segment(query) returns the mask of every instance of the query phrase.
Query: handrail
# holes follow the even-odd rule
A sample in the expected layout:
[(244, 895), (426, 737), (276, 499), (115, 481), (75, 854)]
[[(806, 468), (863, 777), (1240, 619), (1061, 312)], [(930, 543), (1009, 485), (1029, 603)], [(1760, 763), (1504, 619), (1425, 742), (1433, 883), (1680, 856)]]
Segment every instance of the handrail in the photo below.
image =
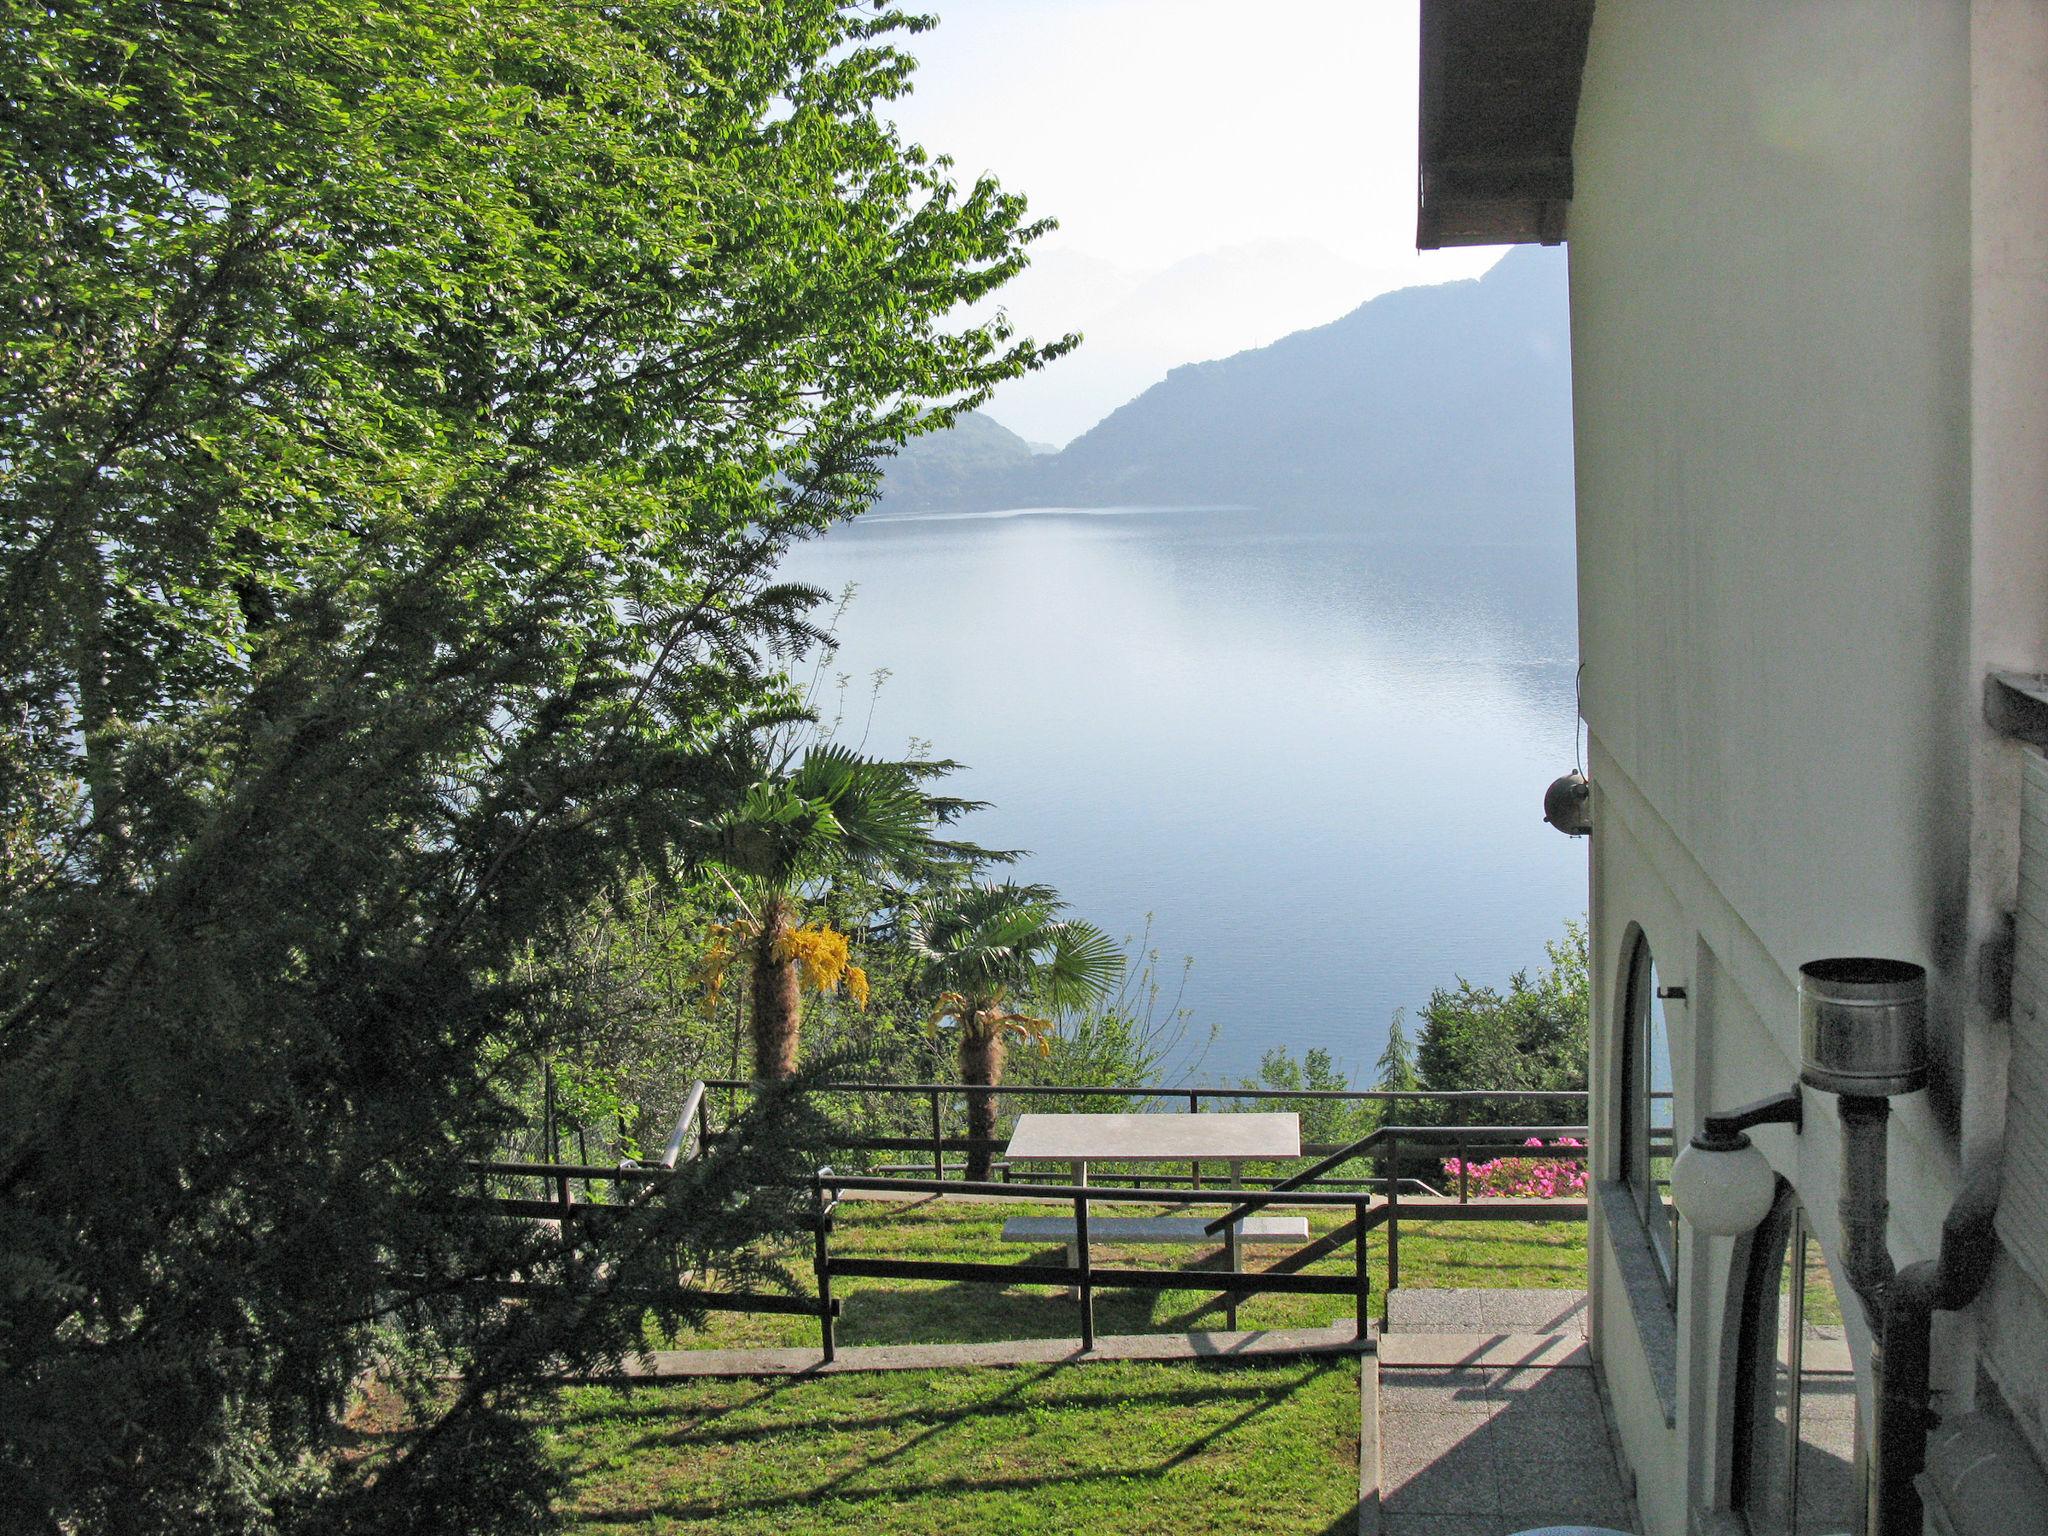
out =
[[(810, 1091), (930, 1095), (934, 1092), (970, 1092), (1017, 1096), (1273, 1099), (1372, 1102), (1400, 1102), (1411, 1101), (1456, 1103), (1498, 1099), (1585, 1102), (1590, 1098), (1587, 1090), (1294, 1090), (1260, 1087), (1199, 1087), (1014, 1084), (985, 1085), (956, 1082), (893, 1083), (856, 1081), (815, 1084)], [(706, 1087), (727, 1090), (772, 1086), (754, 1079), (704, 1078)]]
[[(1586, 1131), (1587, 1126), (1513, 1127), (1484, 1126), (1469, 1127), (1381, 1126), (1336, 1152), (1270, 1186), (1268, 1193), (1294, 1192), (1342, 1164), (1374, 1150), (1382, 1141), (1404, 1139), (1425, 1144), (1433, 1141), (1459, 1146), (1487, 1146), (1489, 1138), (1561, 1136)], [(1216, 1235), (1248, 1213), (1253, 1207), (1245, 1206), (1205, 1225), (1206, 1234)], [(1565, 1153), (1584, 1149), (1560, 1148)]]
[[(651, 1164), (643, 1159), (637, 1166), (651, 1166), (673, 1170), (681, 1155), (683, 1146), (693, 1124), (699, 1117), (708, 1085), (700, 1079), (693, 1082), (660, 1158)], [(693, 1159), (702, 1152), (701, 1127), (689, 1156)]]
[(550, 1163), (543, 1162), (474, 1160), (466, 1165), (469, 1172), (516, 1177), (524, 1176), (592, 1180), (612, 1180), (624, 1182), (652, 1182), (668, 1177), (675, 1171), (671, 1168), (627, 1163), (618, 1166)]
[(1099, 1185), (1005, 1183), (994, 1181), (912, 1179), (820, 1174), (823, 1185), (835, 1192), (961, 1194), (986, 1194), (1070, 1201), (1078, 1197), (1105, 1203), (1194, 1205), (1220, 1203), (1225, 1199), (1241, 1199), (1260, 1209), (1269, 1203), (1308, 1206), (1356, 1206), (1362, 1198), (1357, 1192), (1321, 1191), (1256, 1193), (1222, 1188), (1213, 1192), (1139, 1188), (1115, 1188)]
[[(1309, 1168), (1287, 1177), (1272, 1186), (1271, 1190), (1283, 1192), (1295, 1190), (1346, 1162), (1350, 1161), (1370, 1150), (1382, 1136), (1382, 1126), (1313, 1164)], [(1251, 1206), (1243, 1206), (1204, 1226), (1205, 1234), (1216, 1235), (1251, 1212)]]

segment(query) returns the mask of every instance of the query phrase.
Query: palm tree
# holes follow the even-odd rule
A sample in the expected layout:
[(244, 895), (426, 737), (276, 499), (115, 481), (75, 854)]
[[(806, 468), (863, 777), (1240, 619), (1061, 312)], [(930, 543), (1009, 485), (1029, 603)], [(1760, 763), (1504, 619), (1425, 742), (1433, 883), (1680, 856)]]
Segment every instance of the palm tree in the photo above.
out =
[(894, 761), (870, 758), (828, 741), (813, 744), (794, 765), (776, 762), (756, 746), (746, 764), (752, 775), (732, 809), (709, 824), (712, 863), (724, 872), (743, 919), (735, 927), (751, 979), (750, 1027), (756, 1077), (776, 1080), (794, 1075), (800, 1050), (802, 979), (807, 975), (816, 989), (831, 990), (850, 969), (843, 935), (802, 924), (806, 895), (835, 876), (865, 871), (909, 879), (957, 872), (981, 862), (1012, 857), (941, 837), (938, 830), (981, 803), (930, 794), (926, 786), (959, 766), (951, 761), (916, 758)]
[[(961, 1080), (990, 1089), (1000, 1085), (1010, 1040), (1036, 1041), (1043, 1050), (1053, 1026), (1051, 1018), (1023, 1011), (1028, 1006), (1053, 1014), (1087, 1005), (1107, 995), (1122, 974), (1125, 957), (1103, 931), (1084, 921), (1062, 917), (1065, 905), (1050, 886), (972, 883), (932, 892), (909, 903), (902, 914), (901, 930), (928, 983), (939, 989), (931, 1019), (934, 1029), (949, 1019), (957, 1026)], [(968, 1092), (968, 1135), (992, 1140), (996, 1127), (996, 1094)], [(968, 1178), (987, 1179), (991, 1167), (986, 1146), (969, 1150)]]

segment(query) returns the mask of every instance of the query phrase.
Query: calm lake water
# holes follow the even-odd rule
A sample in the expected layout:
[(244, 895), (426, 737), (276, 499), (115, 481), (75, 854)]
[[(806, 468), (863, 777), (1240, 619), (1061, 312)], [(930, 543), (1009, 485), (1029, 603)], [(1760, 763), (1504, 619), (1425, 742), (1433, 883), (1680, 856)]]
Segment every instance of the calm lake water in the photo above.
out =
[[(850, 676), (842, 738), (893, 754), (914, 737), (969, 765), (955, 791), (995, 803), (967, 828), (983, 844), (1032, 850), (1020, 873), (1058, 886), (1079, 913), (1121, 936), (1149, 931), (1171, 993), (1191, 956), (1183, 999), (1196, 1043), (1217, 1031), (1190, 1079), (1227, 1082), (1254, 1072), (1265, 1049), (1325, 1047), (1357, 1082), (1370, 1078), (1395, 1008), (1415, 1016), (1432, 989), (1461, 975), (1490, 984), (1544, 963), (1543, 943), (1586, 908), (1585, 849), (1540, 822), (1542, 789), (1573, 762), (1574, 593), (1568, 550), (1387, 547), (1250, 510), (1123, 509), (864, 519), (792, 553), (785, 573), (830, 589), (856, 586), (828, 674)], [(868, 674), (889, 670), (869, 718)]]

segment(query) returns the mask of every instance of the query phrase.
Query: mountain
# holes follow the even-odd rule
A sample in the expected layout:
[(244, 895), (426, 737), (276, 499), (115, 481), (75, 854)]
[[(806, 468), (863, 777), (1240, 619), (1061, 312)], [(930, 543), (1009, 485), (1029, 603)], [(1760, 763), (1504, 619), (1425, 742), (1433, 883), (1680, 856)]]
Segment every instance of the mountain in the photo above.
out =
[(1291, 332), (1332, 320), (1354, 309), (1362, 295), (1394, 286), (1384, 275), (1308, 241), (1272, 241), (1208, 251), (1150, 273), (1135, 273), (1077, 252), (1057, 250), (1035, 257), (1031, 266), (1002, 290), (999, 302), (1023, 333), (1045, 339), (1078, 329), (1085, 343), (1056, 366), (1000, 385), (990, 406), (996, 416), (1029, 437), (1066, 443), (1181, 365), (1268, 344)]
[[(1231, 357), (1177, 368), (1056, 454), (968, 470), (954, 477), (925, 471), (915, 481), (916, 506), (972, 510), (1024, 505), (1249, 505), (1320, 523), (1364, 523), (1377, 534), (1449, 541), (1563, 541), (1571, 536), (1572, 476), (1568, 322), (1563, 251), (1528, 246), (1511, 252), (1482, 278), (1386, 293), (1334, 322)], [(892, 469), (883, 501), (887, 511), (907, 511)]]
[(884, 503), (891, 512), (940, 510), (957, 504), (966, 486), (994, 487), (1023, 472), (1039, 455), (1033, 445), (982, 413), (972, 411), (959, 417), (951, 428), (911, 439), (886, 465)]

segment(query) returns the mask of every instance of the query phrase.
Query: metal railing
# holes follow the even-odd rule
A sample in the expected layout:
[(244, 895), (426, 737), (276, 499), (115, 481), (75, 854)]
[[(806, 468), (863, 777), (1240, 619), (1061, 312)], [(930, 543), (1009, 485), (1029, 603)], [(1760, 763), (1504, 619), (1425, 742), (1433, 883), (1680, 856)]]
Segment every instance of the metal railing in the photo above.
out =
[[(834, 1276), (947, 1281), (1001, 1286), (1053, 1286), (1068, 1289), (1078, 1304), (1078, 1331), (1083, 1351), (1095, 1348), (1094, 1292), (1099, 1289), (1202, 1290), (1226, 1294), (1232, 1301), (1261, 1292), (1354, 1296), (1358, 1338), (1368, 1337), (1370, 1281), (1365, 1236), (1376, 1224), (1371, 1197), (1329, 1190), (1283, 1194), (1230, 1192), (1251, 1208), (1282, 1203), (1296, 1206), (1352, 1208), (1353, 1220), (1340, 1230), (1354, 1247), (1353, 1273), (1348, 1276), (1303, 1274), (1278, 1267), (1259, 1272), (1155, 1270), (1094, 1265), (1089, 1215), (1093, 1205), (1221, 1203), (1226, 1194), (1190, 1198), (1185, 1191), (1155, 1188), (1113, 1189), (1100, 1186), (950, 1181), (840, 1175), (825, 1167), (813, 1179), (816, 1208), (815, 1274), (823, 1356), (828, 1363), (836, 1357), (835, 1321), (839, 1311), (831, 1292)], [(831, 1254), (828, 1239), (840, 1199), (849, 1192), (983, 1194), (1071, 1203), (1074, 1213), (1073, 1261), (1063, 1264), (841, 1257)], [(1342, 1246), (1324, 1239), (1328, 1252)]]
[[(1264, 1292), (1354, 1296), (1360, 1337), (1366, 1331), (1370, 1290), (1367, 1239), (1374, 1230), (1386, 1231), (1387, 1292), (1400, 1286), (1400, 1221), (1584, 1221), (1584, 1199), (1472, 1196), (1469, 1176), (1472, 1154), (1501, 1152), (1556, 1161), (1585, 1161), (1585, 1125), (1384, 1125), (1345, 1144), (1304, 1148), (1316, 1161), (1294, 1173), (1266, 1178), (1267, 1188), (1201, 1189), (1198, 1162), (1186, 1181), (1158, 1175), (1103, 1175), (1091, 1168), (1089, 1184), (1018, 1180), (1007, 1167), (1000, 1182), (945, 1178), (945, 1150), (1000, 1150), (999, 1139), (945, 1136), (939, 1095), (984, 1090), (965, 1084), (832, 1084), (817, 1091), (924, 1095), (933, 1108), (929, 1138), (846, 1137), (841, 1144), (855, 1150), (928, 1150), (939, 1173), (929, 1178), (819, 1170), (812, 1180), (814, 1297), (724, 1292), (678, 1287), (673, 1299), (706, 1310), (816, 1316), (825, 1360), (835, 1359), (840, 1300), (833, 1295), (834, 1277), (924, 1280), (1067, 1288), (1079, 1303), (1078, 1330), (1084, 1350), (1095, 1345), (1094, 1293), (1099, 1289), (1203, 1290), (1225, 1298), (1227, 1326), (1235, 1328), (1240, 1300)], [(1075, 1233), (1070, 1264), (881, 1258), (833, 1253), (830, 1240), (838, 1205), (847, 1194), (911, 1194), (1044, 1200), (1073, 1206)], [(575, 1224), (601, 1222), (640, 1196), (614, 1202), (574, 1199), (574, 1184), (595, 1180), (642, 1189), (668, 1178), (719, 1138), (709, 1123), (709, 1089), (738, 1090), (752, 1084), (714, 1078), (693, 1085), (660, 1157), (612, 1166), (495, 1160), (471, 1165), (488, 1193), (490, 1179), (542, 1179), (550, 1199), (492, 1198), (504, 1215), (558, 1222), (566, 1245)], [(1091, 1255), (1090, 1211), (1094, 1205), (1224, 1206), (1203, 1230), (1223, 1240), (1227, 1269), (1198, 1271), (1097, 1267)], [(1242, 1270), (1238, 1222), (1274, 1205), (1348, 1209), (1350, 1219), (1255, 1272)], [(1481, 1101), (1528, 1100), (1585, 1104), (1583, 1092), (1445, 1093), (1375, 1091), (1178, 1089), (1149, 1091), (1154, 1098), (1201, 1100), (1347, 1099), (1400, 1103), (1450, 1101), (1465, 1109)], [(1403, 1149), (1458, 1157), (1458, 1193), (1411, 1193), (1422, 1181), (1401, 1170)], [(1145, 1097), (1146, 1090), (1021, 1085), (993, 1091), (1020, 1096)], [(1351, 1246), (1353, 1272), (1347, 1276), (1301, 1272)], [(1344, 1179), (1351, 1189), (1327, 1187), (1347, 1164), (1369, 1161), (1374, 1165)], [(1116, 1176), (1138, 1181), (1136, 1187), (1114, 1187)]]
[[(982, 1154), (993, 1160), (1001, 1156), (1006, 1138), (946, 1134), (947, 1107), (971, 1094), (988, 1094), (997, 1099), (1117, 1100), (1180, 1108), (1193, 1115), (1229, 1102), (1341, 1103), (1443, 1107), (1456, 1122), (1484, 1109), (1511, 1104), (1576, 1110), (1583, 1121), (1589, 1096), (1583, 1090), (1329, 1090), (1250, 1087), (1065, 1086), (1030, 1084), (987, 1086), (954, 1082), (898, 1083), (851, 1081), (822, 1084), (809, 1091), (815, 1096), (847, 1095), (920, 1100), (922, 1134), (849, 1134), (832, 1138), (827, 1145), (832, 1152), (919, 1154), (919, 1162), (886, 1165), (886, 1171), (907, 1173), (914, 1167), (929, 1167), (932, 1178), (942, 1180), (965, 1165), (945, 1161), (948, 1153)], [(1092, 1167), (1090, 1177), (1104, 1183), (1143, 1182), (1155, 1188), (1183, 1184), (1192, 1189), (1203, 1188), (1203, 1161), (1191, 1158), (1187, 1176), (1151, 1172), (1131, 1173)], [(748, 1079), (705, 1078), (704, 1086), (724, 1097), (726, 1125), (736, 1117), (740, 1094), (761, 1086)], [(1342, 1143), (1304, 1142), (1303, 1155), (1316, 1156), (1340, 1150)], [(1247, 1185), (1274, 1185), (1281, 1175), (1246, 1175)], [(1520, 1131), (1525, 1136), (1550, 1129), (1533, 1125)], [(720, 1134), (707, 1126), (700, 1132), (708, 1141)], [(1566, 1128), (1584, 1137), (1584, 1125)]]

